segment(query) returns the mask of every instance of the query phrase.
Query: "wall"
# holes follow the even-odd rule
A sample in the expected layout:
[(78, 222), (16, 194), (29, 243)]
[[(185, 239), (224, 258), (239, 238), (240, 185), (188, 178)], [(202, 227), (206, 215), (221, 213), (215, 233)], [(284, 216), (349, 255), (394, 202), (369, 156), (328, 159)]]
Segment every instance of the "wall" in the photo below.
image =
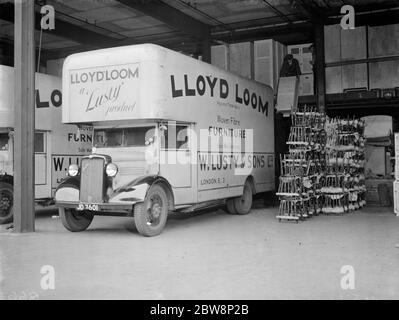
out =
[(254, 79), (262, 83), (269, 85), (274, 89), (277, 87), (279, 73), (283, 60), (283, 59), (287, 52), (286, 46), (271, 39), (252, 42), (246, 42), (227, 45), (219, 45), (211, 47), (211, 63), (221, 68), (240, 75), (247, 78)]
[(342, 93), (345, 89), (358, 88), (365, 88), (370, 89), (377, 88), (381, 89), (399, 87), (399, 60), (373, 62), (375, 61), (364, 62), (365, 59), (382, 58), (388, 58), (394, 56), (399, 56), (399, 24), (371, 27), (361, 26), (352, 30), (344, 30), (338, 25), (325, 26), (325, 52), (326, 64), (338, 64), (341, 62), (360, 62), (353, 64), (326, 66), (326, 89), (327, 93)]

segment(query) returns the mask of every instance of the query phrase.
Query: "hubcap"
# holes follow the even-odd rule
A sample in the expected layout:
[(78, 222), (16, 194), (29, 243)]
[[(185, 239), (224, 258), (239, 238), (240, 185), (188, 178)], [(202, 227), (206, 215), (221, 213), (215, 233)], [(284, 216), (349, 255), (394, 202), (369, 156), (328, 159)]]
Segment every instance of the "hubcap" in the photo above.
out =
[(0, 217), (7, 217), (10, 213), (13, 203), (13, 199), (12, 194), (10, 191), (6, 190), (0, 190)]
[(163, 209), (163, 205), (162, 200), (158, 195), (154, 195), (150, 200), (150, 206), (148, 210), (147, 211), (147, 225), (152, 226), (156, 226), (160, 224)]

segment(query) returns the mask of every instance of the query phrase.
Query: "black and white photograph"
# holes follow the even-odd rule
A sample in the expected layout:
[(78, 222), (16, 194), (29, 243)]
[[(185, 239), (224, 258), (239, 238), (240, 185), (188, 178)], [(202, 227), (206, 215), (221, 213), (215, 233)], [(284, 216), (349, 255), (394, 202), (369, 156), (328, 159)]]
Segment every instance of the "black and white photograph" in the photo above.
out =
[(0, 300), (127, 300), (145, 303), (134, 305), (145, 319), (225, 317), (242, 320), (255, 313), (254, 300), (399, 300), (399, 0), (0, 0)]

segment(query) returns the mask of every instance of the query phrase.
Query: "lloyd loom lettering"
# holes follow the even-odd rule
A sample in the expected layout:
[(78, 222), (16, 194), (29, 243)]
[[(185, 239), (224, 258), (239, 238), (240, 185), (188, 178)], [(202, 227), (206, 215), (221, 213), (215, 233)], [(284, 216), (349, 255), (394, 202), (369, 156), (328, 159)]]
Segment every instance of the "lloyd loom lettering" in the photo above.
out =
[(121, 80), (135, 78), (139, 78), (139, 68), (137, 67), (134, 71), (130, 68), (117, 69), (100, 71), (86, 72), (75, 72), (71, 73), (70, 77), (71, 85), (85, 83), (90, 82), (90, 83), (107, 81), (116, 80)]
[[(176, 84), (175, 75), (170, 76), (172, 98), (186, 97), (203, 96), (206, 94), (214, 98), (216, 94), (221, 99), (226, 99), (229, 97), (230, 89), (228, 81), (224, 79), (215, 77), (198, 75), (195, 81), (191, 81), (196, 85), (190, 84), (189, 77), (186, 73), (184, 76), (184, 88), (178, 88)], [(268, 100), (264, 104), (261, 96), (254, 92), (252, 92), (247, 88), (241, 88), (238, 82), (235, 86), (235, 92), (234, 101), (242, 105), (249, 106), (268, 117)]]
[[(71, 70), (69, 77), (70, 85), (76, 88), (77, 95), (81, 97), (81, 108), (86, 113), (93, 112), (97, 109), (106, 116), (113, 113), (122, 113), (131, 112), (135, 109), (136, 102), (128, 98), (129, 93), (136, 87), (135, 81), (139, 80), (139, 67), (119, 66), (115, 66), (109, 69), (103, 68), (91, 68), (91, 70)], [(100, 111), (101, 108), (105, 111)]]

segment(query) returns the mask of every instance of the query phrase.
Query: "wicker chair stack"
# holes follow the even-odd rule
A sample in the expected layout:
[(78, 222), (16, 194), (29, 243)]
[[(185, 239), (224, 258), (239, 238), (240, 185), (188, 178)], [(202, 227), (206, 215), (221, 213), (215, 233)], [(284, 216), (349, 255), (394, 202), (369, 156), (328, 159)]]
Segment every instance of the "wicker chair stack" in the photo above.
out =
[(318, 214), (322, 211), (322, 194), (321, 189), (323, 185), (323, 179), (325, 167), (325, 157), (324, 153), (327, 136), (324, 127), (326, 119), (325, 115), (312, 108), (305, 107), (301, 110), (292, 112), (291, 117), (292, 124), (288, 141), (289, 152), (280, 157), (280, 169), (279, 187), (276, 194), (280, 200), (279, 212), (276, 218), (280, 220), (292, 220), (297, 222)]
[(326, 153), (326, 175), (325, 183), (321, 190), (324, 200), (322, 212), (326, 214), (343, 214), (361, 208), (366, 204), (365, 199), (365, 177), (364, 173), (365, 155), (364, 121), (354, 118), (350, 119), (330, 118), (326, 122), (326, 132), (327, 136)]

